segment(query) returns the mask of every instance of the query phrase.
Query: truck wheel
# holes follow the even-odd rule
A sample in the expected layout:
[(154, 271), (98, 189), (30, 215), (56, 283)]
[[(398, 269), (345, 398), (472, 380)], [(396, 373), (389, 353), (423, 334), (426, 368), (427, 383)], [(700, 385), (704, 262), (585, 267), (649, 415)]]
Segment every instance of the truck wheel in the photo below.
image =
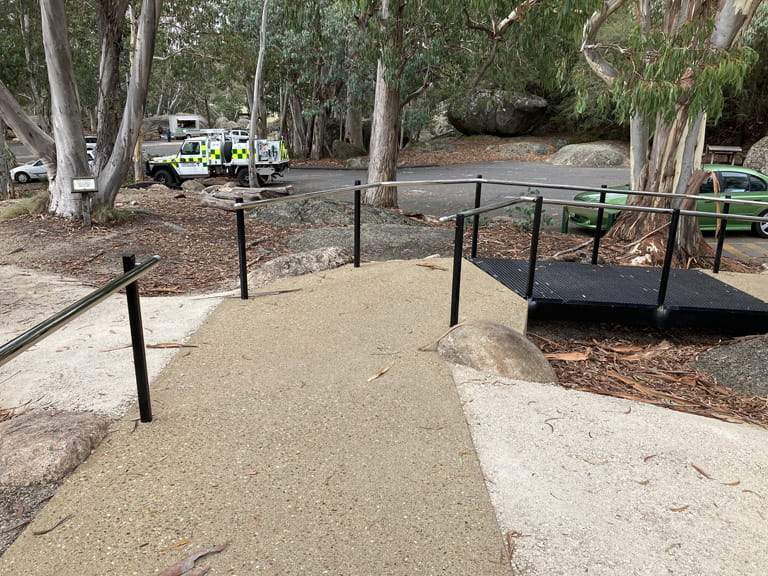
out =
[(157, 171), (154, 175), (154, 180), (159, 183), (168, 186), (174, 185), (175, 180), (171, 172), (165, 169), (162, 169)]
[[(250, 182), (249, 177), (248, 170), (244, 168), (238, 172), (238, 181), (241, 187), (250, 187)], [(257, 173), (257, 183), (259, 187), (265, 186), (267, 182), (267, 178)]]

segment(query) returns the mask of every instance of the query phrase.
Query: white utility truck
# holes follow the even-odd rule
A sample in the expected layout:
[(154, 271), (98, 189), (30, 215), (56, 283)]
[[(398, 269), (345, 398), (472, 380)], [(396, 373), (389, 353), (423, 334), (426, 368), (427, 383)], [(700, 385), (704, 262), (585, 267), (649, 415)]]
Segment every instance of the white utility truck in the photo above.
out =
[[(236, 178), (241, 186), (249, 186), (248, 162), (249, 153), (247, 140), (231, 137), (227, 132), (210, 130), (208, 134), (187, 138), (176, 155), (171, 156), (151, 157), (146, 162), (145, 169), (147, 176), (158, 182), (169, 185), (176, 185), (183, 180), (221, 175), (226, 175)], [(287, 150), (282, 140), (254, 140), (254, 148), (257, 154), (256, 168), (259, 187), (265, 185), (271, 178), (282, 177), (291, 165)]]

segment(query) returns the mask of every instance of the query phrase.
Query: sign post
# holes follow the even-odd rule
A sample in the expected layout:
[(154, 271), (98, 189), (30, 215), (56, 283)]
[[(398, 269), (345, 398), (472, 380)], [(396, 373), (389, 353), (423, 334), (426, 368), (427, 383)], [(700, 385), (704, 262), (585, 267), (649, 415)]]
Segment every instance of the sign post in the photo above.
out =
[(97, 178), (91, 176), (87, 177), (72, 177), (72, 194), (81, 194), (82, 203), (83, 227), (89, 229), (92, 227), (91, 216), (91, 194), (98, 191)]

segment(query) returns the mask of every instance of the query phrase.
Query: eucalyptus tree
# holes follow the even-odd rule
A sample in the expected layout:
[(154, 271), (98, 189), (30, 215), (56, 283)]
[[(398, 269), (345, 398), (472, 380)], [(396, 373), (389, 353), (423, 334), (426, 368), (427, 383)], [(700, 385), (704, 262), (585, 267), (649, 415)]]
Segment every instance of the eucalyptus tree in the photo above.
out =
[[(83, 135), (81, 105), (75, 80), (74, 67), (64, 0), (40, 0), (41, 27), (51, 101), (52, 137), (43, 131), (23, 109), (5, 85), (0, 82), (0, 114), (26, 146), (46, 161), (49, 178), (49, 211), (63, 217), (79, 217), (82, 208), (80, 196), (71, 194), (71, 178), (90, 174)], [(130, 159), (141, 128), (156, 31), (160, 17), (161, 0), (143, 0), (138, 21), (136, 39), (122, 109), (116, 111), (111, 104), (121, 100), (117, 89), (119, 80), (115, 72), (120, 70), (120, 58), (128, 0), (98, 0), (94, 5), (100, 49), (98, 76), (99, 110), (97, 161), (99, 192), (93, 196), (95, 203), (111, 206), (130, 165)]]
[(38, 118), (38, 122), (44, 127), (48, 127), (49, 101), (46, 83), (46, 73), (40, 26), (40, 15), (36, 0), (9, 0), (5, 3), (3, 18), (0, 18), (0, 54), (2, 54), (2, 66), (0, 66), (0, 79), (12, 93), (30, 113)]
[[(463, 18), (462, 3), (431, 0), (357, 0), (345, 2), (346, 6), (354, 9), (356, 18), (368, 41), (376, 50), (376, 79), (369, 151), (368, 182), (394, 181), (396, 177), (401, 111), (405, 105), (426, 91), (441, 73), (440, 58), (450, 51), (458, 49), (464, 28), (455, 26)], [(390, 186), (370, 188), (364, 194), (364, 203), (385, 207), (397, 207), (397, 188)]]
[[(330, 121), (340, 117), (343, 109), (344, 89), (351, 76), (346, 49), (354, 32), (352, 24), (340, 10), (340, 3), (335, 0), (310, 0), (300, 3), (283, 0), (272, 0), (269, 7), (268, 26), (269, 39), (264, 64), (264, 79), (265, 100), (269, 111), (280, 111), (280, 129), (293, 156), (319, 158), (325, 155), (328, 148), (326, 141)], [(236, 0), (234, 14), (231, 19), (234, 28), (241, 36), (249, 38), (253, 46), (257, 47), (260, 21), (257, 17), (264, 0)]]
[(222, 12), (221, 5), (211, 2), (190, 3), (185, 0), (164, 0), (163, 15), (157, 34), (157, 40), (153, 62), (152, 78), (147, 107), (149, 114), (159, 115), (185, 112), (201, 114), (212, 124), (219, 114), (232, 118), (246, 102), (246, 87), (253, 82), (253, 67), (249, 64), (256, 59), (256, 53), (233, 26), (232, 22), (244, 9), (249, 14), (253, 11), (251, 6), (240, 8), (234, 3), (228, 4), (228, 10)]
[[(740, 89), (745, 75), (754, 60), (754, 51), (737, 43), (739, 36), (749, 24), (761, 0), (720, 0), (714, 3), (697, 1), (605, 0), (591, 15), (584, 26), (581, 50), (592, 71), (606, 83), (606, 95), (622, 117), (629, 119), (631, 134), (631, 188), (680, 194), (696, 192), (703, 176), (694, 172), (700, 168), (707, 116), (717, 118), (722, 111), (724, 88)], [(665, 238), (660, 234), (668, 220), (667, 216), (624, 211), (610, 233), (613, 237), (624, 240), (640, 240), (634, 250), (646, 261), (655, 261)], [(694, 218), (683, 218), (678, 231), (675, 255), (680, 263), (694, 262), (708, 251)], [(635, 25), (625, 38), (601, 38), (600, 32), (604, 25), (622, 11), (635, 15)], [(631, 200), (636, 204), (668, 208), (674, 204), (669, 198), (635, 197)]]

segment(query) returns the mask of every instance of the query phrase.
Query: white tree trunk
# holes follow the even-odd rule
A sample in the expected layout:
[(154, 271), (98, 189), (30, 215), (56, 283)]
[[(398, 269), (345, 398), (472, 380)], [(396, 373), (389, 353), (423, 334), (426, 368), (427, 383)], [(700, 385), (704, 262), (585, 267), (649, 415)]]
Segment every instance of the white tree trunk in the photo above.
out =
[[(674, 118), (668, 121), (659, 114), (654, 118), (632, 117), (631, 122), (631, 187), (636, 189), (683, 194), (694, 187), (701, 177), (698, 171), (704, 141), (705, 119), (703, 114), (689, 119), (692, 96), (690, 91), (684, 91), (676, 103)], [(720, 0), (717, 4), (717, 12), (713, 14), (715, 26), (710, 36), (710, 47), (714, 50), (729, 50), (743, 28), (749, 23), (760, 0)], [(600, 45), (596, 43), (599, 30), (609, 17), (626, 4), (627, 0), (606, 0), (585, 24), (582, 43), (582, 51), (591, 69), (610, 86), (619, 78), (618, 72), (603, 55)], [(632, 245), (658, 258), (664, 252), (659, 249), (659, 234), (651, 234), (668, 222), (668, 216), (625, 211), (611, 230), (609, 235), (628, 242), (642, 237), (643, 242)], [(678, 230), (675, 256), (679, 264), (685, 265), (696, 262), (696, 258), (705, 254), (708, 250), (695, 219), (688, 219)], [(697, 1), (668, 2), (664, 20), (664, 33), (674, 34), (685, 23), (711, 17), (707, 6)], [(636, 4), (638, 22), (646, 32), (650, 31), (650, 1), (642, 0)], [(673, 204), (669, 198), (637, 198), (634, 202), (641, 205), (668, 208)], [(652, 143), (649, 128), (652, 119), (655, 123)], [(685, 77), (673, 81), (684, 82)]]
[(80, 195), (71, 194), (71, 178), (79, 176), (85, 176), (89, 174), (77, 88), (74, 81), (74, 70), (68, 40), (64, 0), (41, 0), (41, 22), (51, 96), (51, 117), (53, 132), (55, 136), (58, 162), (48, 164), (50, 200), (49, 211), (57, 215), (72, 218), (81, 216), (81, 206)]
[[(378, 64), (369, 158), (368, 179), (369, 183), (392, 181), (396, 180), (397, 174), (399, 113), (400, 109), (400, 94), (398, 90), (394, 90), (389, 87), (385, 79), (386, 72), (384, 63), (380, 59)], [(397, 187), (390, 187), (380, 186), (366, 189), (363, 199), (363, 203), (380, 207), (397, 207)]]
[[(385, 62), (393, 60), (399, 61), (404, 57), (402, 46), (402, 14), (405, 4), (400, 0), (394, 1), (394, 7), (390, 11), (390, 0), (382, 0), (382, 20), (393, 20), (394, 25), (390, 31), (377, 64), (377, 74), (369, 153), (368, 183), (395, 181), (397, 176), (398, 136), (400, 117), (400, 73), (395, 73), (395, 78), (387, 78), (396, 71), (387, 69)], [(362, 200), (366, 204), (382, 207), (398, 207), (397, 188), (381, 186), (366, 190)]]
[(129, 81), (124, 108), (112, 151), (108, 160), (98, 175), (99, 181), (99, 192), (96, 202), (112, 206), (121, 185), (131, 164), (131, 159), (140, 135), (148, 89), (157, 30), (161, 14), (162, 0), (143, 0), (139, 18), (135, 43), (131, 63)]
[(251, 187), (257, 186), (257, 175), (255, 165), (257, 158), (257, 152), (254, 141), (255, 138), (266, 138), (266, 110), (264, 102), (263, 69), (264, 58), (266, 49), (266, 32), (268, 9), (268, 0), (264, 0), (259, 37), (259, 50), (257, 62), (257, 67), (254, 80), (254, 90), (249, 127), (249, 182)]

